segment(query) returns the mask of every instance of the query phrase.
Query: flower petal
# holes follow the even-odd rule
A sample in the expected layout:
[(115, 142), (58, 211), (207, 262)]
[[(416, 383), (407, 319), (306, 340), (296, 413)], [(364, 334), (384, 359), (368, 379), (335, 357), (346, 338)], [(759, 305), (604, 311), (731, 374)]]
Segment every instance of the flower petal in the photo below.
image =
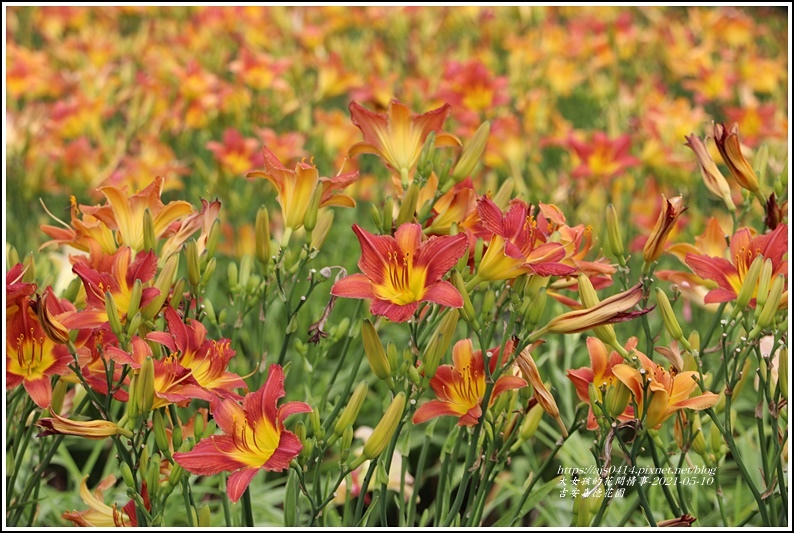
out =
[(454, 308), (461, 308), (463, 305), (463, 300), (461, 295), (455, 287), (451, 283), (442, 280), (428, 287), (424, 295), (423, 300)]
[(338, 297), (357, 298), (375, 298), (372, 289), (372, 284), (369, 278), (363, 274), (352, 274), (341, 279), (334, 284), (331, 290), (331, 294)]
[(234, 503), (236, 503), (250, 484), (254, 476), (258, 473), (259, 469), (255, 468), (246, 468), (230, 475), (227, 481), (227, 493), (230, 500)]

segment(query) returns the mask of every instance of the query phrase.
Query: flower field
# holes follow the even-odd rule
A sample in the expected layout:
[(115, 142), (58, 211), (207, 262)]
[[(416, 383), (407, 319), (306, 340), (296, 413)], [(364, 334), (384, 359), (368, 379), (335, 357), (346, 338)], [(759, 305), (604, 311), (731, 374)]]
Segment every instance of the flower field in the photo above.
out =
[(787, 527), (791, 520), (789, 456), (789, 71), (790, 7), (549, 7), (505, 6), (6, 7), (5, 232), (5, 526), (18, 527), (631, 527)]

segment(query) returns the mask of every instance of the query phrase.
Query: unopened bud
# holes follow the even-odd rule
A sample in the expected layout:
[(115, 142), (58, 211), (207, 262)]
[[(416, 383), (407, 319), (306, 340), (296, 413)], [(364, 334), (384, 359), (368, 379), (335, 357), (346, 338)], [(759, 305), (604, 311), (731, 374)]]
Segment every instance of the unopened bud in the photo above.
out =
[(322, 197), (323, 188), (322, 183), (318, 181), (309, 200), (304, 218), (303, 225), (308, 235), (315, 229), (317, 223), (319, 210)]
[[(596, 306), (600, 301), (590, 279), (585, 274), (580, 274), (578, 278), (578, 285), (581, 299), (584, 307), (589, 308)], [(599, 340), (610, 346), (614, 346), (618, 344), (614, 329), (610, 323), (605, 325), (597, 326), (593, 328), (593, 332)]]
[(155, 280), (154, 287), (159, 290), (159, 294), (152, 299), (147, 305), (142, 308), (141, 312), (144, 319), (150, 320), (159, 312), (166, 300), (174, 283), (174, 279), (178, 265), (179, 254), (172, 254), (167, 260), (160, 273)]
[(660, 310), (665, 327), (670, 335), (684, 346), (685, 348), (690, 349), (689, 343), (687, 338), (685, 338), (681, 327), (676, 317), (666, 293), (662, 289), (657, 287), (655, 290), (657, 298), (657, 303)]
[(239, 285), (243, 288), (247, 287), (248, 282), (250, 277), (253, 264), (253, 258), (249, 255), (245, 255), (240, 260), (239, 280), (238, 281)]
[(184, 250), (187, 264), (188, 280), (192, 287), (197, 287), (201, 280), (201, 274), (196, 240), (192, 239), (186, 243)]
[(373, 372), (379, 379), (386, 380), (391, 376), (391, 368), (386, 354), (376, 330), (369, 320), (362, 321), (362, 339), (366, 356)]
[(342, 437), (340, 443), (340, 462), (346, 462), (349, 457), (351, 451), (352, 445), (352, 441), (354, 436), (354, 432), (352, 426), (347, 426), (343, 432)]
[(382, 212), (382, 217), (381, 228), (383, 234), (391, 234), (392, 230), (394, 210), (394, 200), (392, 196), (390, 196), (385, 199)]
[(782, 397), (787, 400), (788, 399), (789, 373), (788, 348), (781, 348), (779, 355), (778, 383), (780, 388), (780, 392)]
[(122, 327), (116, 303), (112, 293), (108, 291), (105, 294), (105, 308), (111, 330), (116, 337), (121, 337), (124, 331)]
[(317, 407), (310, 412), (310, 421), (314, 436), (319, 439), (323, 438), (325, 433), (322, 427), (321, 420), (320, 422), (319, 408)]
[[(756, 305), (754, 313), (754, 318), (757, 320), (768, 298), (772, 279), (773, 269), (772, 260), (759, 255), (755, 260), (762, 259), (762, 267), (758, 276), (758, 282), (756, 292)], [(744, 285), (748, 284), (748, 279), (745, 277)], [(742, 291), (744, 288), (743, 284)], [(755, 287), (750, 288), (755, 289)]]
[(452, 271), (451, 278), (452, 283), (462, 296), (463, 300), (463, 306), (460, 311), (461, 315), (466, 322), (471, 324), (477, 320), (472, 302), (468, 292), (465, 287), (465, 283), (462, 276), (459, 271), (456, 269)]
[(483, 302), (481, 308), (481, 314), (484, 316), (488, 316), (493, 309), (495, 304), (496, 296), (494, 290), (490, 289), (485, 292), (483, 299)]
[(417, 167), (421, 172), (425, 172), (428, 165), (432, 161), (435, 150), (435, 131), (431, 131), (426, 138), (417, 161)]
[(506, 209), (512, 196), (515, 183), (515, 179), (512, 177), (508, 177), (502, 184), (492, 199), (495, 204), (502, 210)]
[(257, 212), (255, 225), (256, 257), (259, 262), (265, 266), (269, 264), (271, 257), (270, 227), (269, 222), (269, 214), (266, 207), (262, 205)]
[(539, 403), (536, 403), (525, 416), (519, 430), (519, 434), (522, 441), (527, 441), (533, 437), (539, 426), (544, 411), (542, 407)]
[(400, 392), (394, 398), (384, 414), (382, 418), (373, 431), (363, 448), (361, 457), (365, 460), (371, 460), (377, 458), (385, 449), (396, 430), (401, 420), (406, 401), (406, 397), (404, 392)]
[(691, 424), (692, 422), (691, 429), (692, 432), (691, 449), (703, 458), (707, 452), (707, 447), (701, 423), (700, 414), (694, 411), (689, 413)]
[(785, 282), (785, 278), (783, 274), (778, 274), (775, 278), (770, 289), (768, 297), (759, 316), (755, 326), (748, 336), (753, 339), (758, 336), (762, 330), (773, 324), (774, 317), (777, 312), (782, 297), (783, 289)]
[(136, 489), (136, 485), (133, 473), (129, 465), (125, 461), (121, 461), (119, 467), (123, 480), (126, 486), (134, 490)]
[(211, 510), (208, 504), (203, 504), (199, 509), (197, 522), (199, 527), (204, 528), (209, 528), (211, 520)]
[[(764, 256), (758, 255), (753, 261), (747, 272), (737, 296), (731, 315), (731, 319), (735, 319), (741, 311), (745, 309), (749, 303), (754, 293), (756, 292), (757, 282), (764, 265)], [(768, 275), (767, 280), (771, 277), (771, 267)]]
[(611, 204), (608, 204), (606, 211), (607, 241), (610, 252), (615, 259), (619, 262), (620, 266), (625, 266), (624, 250), (621, 232), (620, 229), (620, 225), (615, 207)]
[(148, 208), (145, 208), (143, 216), (143, 251), (150, 251), (155, 250), (156, 242), (156, 237), (154, 228), (154, 224), (151, 212)]
[(230, 262), (227, 267), (227, 280), (230, 288), (234, 289), (239, 286), (238, 269), (236, 262)]
[(472, 173), (476, 165), (480, 160), (485, 150), (488, 140), (490, 132), (490, 121), (485, 121), (479, 127), (470, 141), (462, 150), (461, 155), (451, 175), (453, 181), (457, 183), (461, 181)]
[(216, 219), (213, 223), (207, 238), (206, 249), (207, 257), (211, 258), (215, 256), (216, 249), (220, 238), (221, 230), (221, 223), (219, 219)]
[(417, 183), (412, 183), (406, 191), (402, 201), (396, 222), (398, 229), (402, 224), (411, 222), (413, 219), (419, 195), (419, 187)]
[(604, 397), (604, 405), (608, 414), (614, 419), (623, 414), (628, 404), (631, 394), (630, 389), (621, 382), (616, 380), (616, 382), (607, 387)]
[(368, 392), (368, 384), (363, 381), (358, 384), (346, 406), (340, 415), (334, 428), (334, 434), (337, 438), (342, 436), (346, 428), (352, 427), (365, 400)]
[(135, 374), (131, 377), (128, 393), (128, 400), (126, 404), (126, 414), (130, 424), (134, 425), (136, 420), (140, 415), (140, 410), (138, 406), (138, 396), (137, 389), (139, 376)]
[(536, 326), (540, 321), (545, 307), (547, 295), (546, 294), (546, 287), (541, 287), (534, 298), (533, 298), (526, 317), (527, 323), (532, 327)]
[(321, 249), (328, 235), (333, 223), (334, 217), (334, 212), (330, 210), (326, 210), (319, 215), (317, 224), (311, 236), (311, 247), (318, 250)]
[(154, 363), (152, 357), (148, 356), (143, 362), (139, 371), (138, 378), (137, 388), (136, 392), (138, 396), (137, 400), (139, 409), (141, 414), (146, 415), (152, 410), (155, 394), (155, 382)]
[(65, 380), (61, 379), (60, 378), (53, 388), (52, 397), (50, 407), (51, 411), (57, 414), (61, 414), (61, 413), (68, 384)]

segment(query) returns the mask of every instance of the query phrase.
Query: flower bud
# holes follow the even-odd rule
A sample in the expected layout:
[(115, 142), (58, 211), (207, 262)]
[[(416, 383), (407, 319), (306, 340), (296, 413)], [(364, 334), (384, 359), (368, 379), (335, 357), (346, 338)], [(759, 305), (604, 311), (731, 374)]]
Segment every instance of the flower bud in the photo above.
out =
[(107, 291), (105, 294), (105, 308), (111, 330), (116, 337), (121, 337), (124, 331), (122, 327), (116, 303), (114, 298), (111, 292)]
[(660, 310), (665, 327), (670, 335), (679, 342), (687, 349), (691, 349), (688, 340), (684, 335), (681, 327), (676, 317), (666, 293), (662, 289), (657, 287), (655, 290), (657, 298), (657, 303)]
[[(200, 285), (205, 288), (209, 283), (217, 265), (216, 257), (212, 257), (207, 263), (201, 276)], [(181, 284), (184, 280), (180, 278), (174, 285), (174, 295), (179, 297), (181, 293)], [(173, 299), (172, 301), (172, 307), (173, 305)]]
[(616, 418), (624, 413), (630, 399), (631, 395), (630, 389), (624, 384), (617, 379), (616, 382), (607, 387), (604, 399), (604, 404), (607, 412), (612, 418)]
[(156, 242), (156, 237), (154, 228), (154, 224), (151, 212), (148, 208), (145, 208), (143, 215), (143, 251), (147, 252), (150, 251), (155, 250)]
[(128, 390), (128, 400), (126, 404), (126, 414), (131, 425), (134, 425), (136, 420), (140, 415), (140, 410), (138, 406), (138, 396), (137, 391), (139, 375), (133, 373)]
[(773, 324), (774, 317), (778, 310), (782, 295), (785, 282), (785, 278), (783, 274), (778, 274), (775, 278), (770, 289), (768, 297), (759, 316), (755, 326), (748, 336), (753, 339), (758, 336), (762, 330)]
[(481, 308), (481, 314), (486, 317), (490, 314), (495, 304), (496, 296), (494, 290), (490, 289), (485, 292), (482, 303)]
[(352, 427), (368, 393), (368, 384), (363, 381), (358, 384), (346, 406), (340, 415), (334, 428), (334, 434), (337, 438), (342, 436), (346, 428)]
[(703, 181), (709, 191), (717, 197), (722, 199), (729, 211), (735, 211), (736, 207), (732, 200), (730, 188), (725, 178), (719, 170), (709, 152), (704, 142), (698, 137), (691, 133), (686, 139), (685, 145), (691, 148), (695, 154), (697, 158)]
[(311, 241), (310, 243), (312, 248), (317, 250), (321, 249), (328, 235), (333, 223), (334, 217), (334, 212), (330, 210), (323, 211), (325, 212), (320, 213), (317, 224), (311, 236)]
[(781, 395), (784, 399), (788, 400), (789, 373), (788, 348), (781, 348), (779, 355), (778, 384), (779, 383)]
[(515, 183), (515, 179), (512, 177), (508, 177), (502, 184), (492, 199), (495, 204), (503, 211), (507, 208), (511, 198)]
[(221, 230), (221, 224), (220, 220), (216, 218), (211, 227), (209, 233), (207, 237), (206, 246), (206, 257), (211, 258), (215, 256), (216, 248), (220, 238)]
[[(731, 314), (731, 319), (735, 319), (741, 311), (745, 309), (749, 303), (756, 289), (758, 279), (761, 271), (764, 265), (764, 257), (760, 255), (756, 256), (747, 272), (742, 285), (739, 291), (733, 308)], [(769, 274), (771, 275), (771, 267)]]
[(270, 230), (269, 221), (269, 214), (266, 206), (259, 207), (256, 217), (255, 230), (256, 259), (263, 265), (267, 266), (270, 262), (271, 256)]
[(533, 298), (526, 317), (526, 320), (530, 327), (534, 327), (539, 323), (545, 308), (547, 295), (546, 292), (546, 287), (541, 287)]
[(148, 355), (141, 365), (138, 376), (138, 382), (136, 392), (138, 396), (137, 399), (138, 407), (141, 414), (146, 415), (152, 410), (155, 394), (155, 386), (154, 365), (152, 357)]
[(422, 367), (425, 379), (429, 380), (434, 376), (438, 367), (442, 357), (447, 351), (454, 336), (460, 314), (457, 309), (448, 309), (438, 326), (434, 332), (422, 358)]
[(65, 396), (68, 384), (65, 380), (59, 379), (57, 383), (54, 385), (50, 407), (51, 411), (60, 414), (62, 410)]
[(537, 402), (526, 414), (522, 422), (519, 430), (519, 434), (522, 441), (527, 441), (533, 437), (538, 428), (544, 411), (541, 405)]
[(382, 217), (381, 228), (383, 234), (391, 234), (392, 230), (394, 211), (394, 200), (392, 196), (390, 196), (385, 199), (382, 211)]
[(354, 436), (354, 432), (352, 426), (347, 426), (342, 434), (342, 438), (340, 442), (340, 462), (346, 462), (348, 459), (351, 451), (352, 445), (352, 441)]
[(643, 272), (648, 272), (650, 265), (658, 259), (662, 254), (669, 234), (675, 225), (678, 218), (687, 208), (683, 206), (683, 199), (680, 195), (669, 200), (662, 194), (662, 208), (655, 225), (644, 247), (643, 252), (644, 263)]
[(312, 428), (314, 436), (318, 439), (322, 439), (324, 437), (325, 433), (320, 420), (319, 410), (318, 406), (310, 412), (310, 421)]
[(322, 183), (318, 181), (309, 200), (303, 223), (303, 224), (308, 236), (315, 228), (317, 223), (319, 210), (322, 197), (323, 189)]
[(121, 461), (119, 466), (121, 475), (124, 482), (127, 487), (136, 490), (136, 485), (132, 470), (129, 465), (125, 461)]
[(611, 204), (608, 204), (606, 211), (607, 243), (612, 256), (615, 257), (621, 266), (625, 266), (624, 249), (620, 227), (620, 225), (615, 207)]
[(757, 176), (752, 168), (743, 155), (741, 149), (741, 145), (738, 136), (738, 123), (734, 123), (733, 127), (728, 131), (723, 124), (715, 124), (714, 129), (714, 139), (718, 149), (725, 163), (728, 167), (732, 176), (741, 187), (754, 193), (758, 193), (760, 188)]
[(702, 428), (700, 414), (694, 411), (689, 414), (692, 425), (691, 426), (692, 436), (691, 445), (691, 449), (702, 457), (705, 457), (707, 450), (705, 439)]
[[(588, 308), (596, 306), (600, 301), (594, 288), (589, 278), (585, 274), (580, 274), (578, 278), (578, 283), (580, 295), (582, 301), (583, 307)], [(617, 339), (614, 331), (614, 327), (610, 324), (594, 327), (593, 330), (597, 338), (607, 345), (613, 346), (617, 344)]]
[[(754, 313), (754, 318), (757, 320), (768, 298), (772, 278), (773, 268), (772, 260), (767, 258), (766, 259), (762, 259), (763, 265), (758, 276), (758, 283), (756, 291), (756, 305)], [(747, 283), (747, 277), (744, 282)], [(764, 256), (757, 256), (757, 258)]]
[(366, 460), (371, 460), (376, 458), (384, 451), (396, 430), (402, 418), (406, 400), (405, 392), (400, 392), (395, 397), (363, 447), (362, 454), (359, 459), (362, 457)]
[(188, 277), (188, 280), (192, 287), (197, 287), (201, 280), (201, 274), (197, 247), (195, 239), (191, 239), (185, 244), (184, 253), (186, 257)]
[(204, 528), (209, 528), (211, 521), (211, 510), (208, 504), (203, 504), (199, 509), (198, 514), (198, 518), (197, 523), (199, 527)]
[(160, 273), (155, 280), (154, 287), (159, 290), (159, 294), (150, 301), (141, 311), (142, 315), (145, 320), (150, 320), (159, 312), (166, 300), (174, 283), (174, 278), (178, 266), (179, 254), (174, 254), (169, 257)]
[(432, 161), (435, 150), (435, 131), (431, 131), (427, 136), (419, 155), (416, 168), (423, 173), (427, 170), (428, 163), (432, 164)]
[(362, 339), (366, 356), (373, 372), (379, 379), (386, 380), (391, 376), (391, 369), (390, 364), (376, 330), (369, 320), (362, 321)]
[(476, 322), (476, 316), (472, 302), (468, 292), (465, 287), (465, 283), (461, 274), (457, 269), (452, 271), (451, 278), (452, 283), (461, 295), (463, 299), (463, 306), (459, 313), (467, 323), (472, 324)]
[(290, 468), (287, 479), (284, 498), (284, 525), (288, 528), (295, 528), (298, 524), (299, 489), (298, 474)]
[(238, 269), (236, 262), (230, 262), (227, 267), (227, 280), (230, 288), (233, 290), (239, 286)]
[(451, 176), (454, 183), (458, 183), (471, 174), (484, 153), (488, 140), (490, 132), (490, 122), (486, 121), (481, 124), (468, 144), (462, 150), (460, 158), (456, 164)]
[(238, 283), (241, 288), (246, 288), (250, 277), (253, 264), (252, 256), (248, 255), (244, 255), (240, 261), (239, 278)]
[[(214, 434), (216, 430), (217, 426), (217, 424), (214, 420), (210, 420), (207, 424), (201, 436), (201, 438), (206, 438)], [(197, 439), (198, 441), (198, 437), (197, 435)]]
[(396, 223), (398, 229), (402, 224), (411, 222), (415, 212), (419, 194), (419, 187), (417, 183), (412, 183), (405, 192), (397, 218)]
[(160, 410), (155, 410), (152, 416), (152, 426), (155, 437), (155, 442), (160, 453), (170, 458), (170, 449), (171, 443), (168, 437), (164, 420)]
[(171, 437), (172, 442), (175, 449), (180, 448), (183, 442), (183, 435), (182, 428), (178, 420), (175, 417), (172, 422), (173, 426), (172, 430)]

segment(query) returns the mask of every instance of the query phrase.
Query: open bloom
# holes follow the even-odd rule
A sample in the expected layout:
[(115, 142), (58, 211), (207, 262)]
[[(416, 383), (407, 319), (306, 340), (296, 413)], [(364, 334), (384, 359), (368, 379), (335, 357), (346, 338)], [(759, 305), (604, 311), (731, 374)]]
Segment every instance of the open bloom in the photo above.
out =
[[(482, 414), (481, 406), (486, 389), (484, 359), (481, 351), (474, 352), (471, 339), (463, 339), (453, 346), (453, 365), (440, 365), (429, 384), (439, 399), (429, 401), (418, 408), (413, 417), (413, 423), (418, 424), (439, 416), (449, 415), (459, 417), (458, 426), (474, 426)], [(527, 383), (524, 379), (511, 375), (503, 375), (496, 380), (490, 399), (490, 405), (494, 402), (497, 396), (509, 390), (525, 387)], [(499, 347), (488, 351), (492, 354), (489, 360), (491, 372), (495, 371), (497, 362), (503, 363), (506, 356), (513, 351), (513, 342), (509, 340), (505, 347), (505, 354), (500, 358)]]
[(441, 279), (458, 261), (468, 249), (467, 238), (463, 233), (453, 236), (434, 236), (422, 242), (422, 230), (420, 224), (403, 224), (397, 230), (394, 237), (374, 235), (354, 224), (353, 229), (359, 240), (362, 250), (362, 254), (358, 264), (363, 273), (350, 275), (338, 281), (331, 290), (332, 295), (353, 298), (372, 298), (371, 312), (376, 315), (382, 315), (396, 322), (403, 322), (409, 319), (417, 309), (419, 302), (427, 301), (455, 308), (463, 307), (462, 297), (452, 284)]
[(156, 331), (147, 335), (147, 339), (165, 345), (178, 360), (181, 366), (190, 370), (193, 377), (199, 385), (222, 398), (241, 399), (243, 398), (233, 390), (239, 388), (246, 388), (246, 384), (240, 376), (226, 370), (234, 353), (227, 338), (219, 341), (206, 339), (206, 328), (199, 322), (192, 320), (186, 325), (175, 310), (169, 305), (164, 312), (169, 332)]
[(35, 403), (42, 408), (50, 407), (52, 396), (51, 376), (68, 374), (70, 371), (68, 365), (73, 359), (64, 346), (54, 343), (45, 332), (32, 308), (27, 297), (20, 297), (10, 313), (7, 308), (6, 327), (6, 389), (12, 389), (22, 384)]
[(521, 200), (513, 200), (507, 213), (503, 214), (497, 205), (488, 197), (484, 197), (479, 200), (478, 211), (484, 225), (493, 235), (478, 268), (477, 275), (480, 279), (490, 281), (512, 279), (524, 273), (532, 273), (544, 276), (572, 274), (576, 269), (559, 262), (566, 257), (566, 251), (560, 243), (544, 242), (545, 238), (538, 229), (535, 219), (529, 213), (529, 206)]
[[(122, 509), (118, 509), (117, 505), (110, 506), (105, 503), (103, 495), (104, 491), (114, 486), (117, 479), (111, 475), (104, 479), (96, 488), (92, 495), (87, 486), (88, 475), (81, 480), (80, 491), (81, 500), (90, 507), (83, 511), (71, 511), (63, 513), (62, 517), (77, 526), (84, 527), (137, 527), (137, 518), (134, 500), (130, 500)], [(147, 489), (144, 482), (142, 494), (145, 505), (149, 501)]]
[(278, 407), (278, 400), (285, 395), (283, 369), (278, 365), (271, 365), (266, 383), (258, 391), (247, 394), (241, 407), (236, 401), (226, 399), (214, 409), (213, 416), (217, 424), (225, 434), (212, 436), (202, 440), (189, 452), (173, 454), (174, 460), (191, 473), (209, 476), (225, 471), (234, 471), (228, 478), (227, 487), (229, 498), (234, 502), (238, 501), (258, 471), (262, 469), (270, 471), (283, 471), (302, 449), (302, 444), (296, 435), (284, 428), (283, 421), (292, 414), (310, 412), (312, 407), (302, 402), (289, 402)]
[[(705, 304), (726, 302), (735, 300), (746, 279), (749, 269), (756, 257), (760, 255), (772, 261), (772, 277), (780, 274), (787, 275), (788, 262), (784, 258), (788, 250), (788, 224), (780, 224), (774, 231), (753, 237), (748, 228), (742, 228), (730, 238), (730, 260), (720, 257), (699, 254), (690, 252), (685, 254), (685, 262), (697, 275), (704, 279), (716, 282), (718, 286), (705, 295)], [(757, 284), (749, 303), (750, 307), (755, 307)]]
[(630, 389), (638, 408), (637, 417), (641, 419), (645, 415), (645, 426), (649, 428), (659, 428), (663, 422), (682, 408), (697, 410), (707, 409), (717, 403), (719, 396), (711, 392), (700, 393), (693, 396), (694, 391), (699, 390), (696, 380), (698, 371), (669, 372), (640, 352), (635, 352), (641, 362), (642, 370), (625, 364), (615, 365), (612, 369), (613, 374)]
[(352, 121), (362, 132), (364, 140), (352, 146), (348, 152), (351, 157), (364, 153), (377, 154), (393, 169), (405, 178), (403, 185), (407, 185), (408, 178), (416, 166), (422, 149), (428, 135), (436, 131), (435, 146), (460, 146), (461, 142), (456, 136), (440, 131), (450, 109), (450, 104), (445, 104), (441, 107), (421, 115), (412, 114), (408, 107), (396, 100), (391, 100), (386, 114), (370, 112), (354, 100), (349, 106)]
[[(614, 367), (625, 362), (622, 356), (616, 351), (609, 352), (605, 344), (596, 337), (588, 337), (586, 342), (591, 363), (590, 367), (584, 367), (574, 370), (567, 370), (567, 376), (573, 384), (578, 398), (584, 402), (590, 403), (589, 387), (592, 382), (597, 388), (606, 387), (607, 396), (619, 395), (619, 388), (624, 386), (613, 373)], [(633, 409), (626, 400), (623, 411), (615, 415), (619, 420), (625, 421), (634, 417)], [(591, 404), (586, 425), (589, 430), (596, 430), (598, 426)], [(637, 337), (631, 337), (625, 345), (626, 351), (630, 353), (637, 347)], [(602, 399), (606, 406), (606, 397)]]
[(295, 170), (288, 170), (272, 152), (263, 146), (264, 162), (264, 170), (255, 170), (247, 173), (246, 178), (264, 178), (271, 182), (277, 189), (279, 203), (282, 209), (285, 227), (294, 230), (302, 226), (315, 187), (322, 187), (320, 207), (331, 206), (354, 207), (356, 202), (349, 196), (337, 193), (353, 183), (358, 177), (358, 171), (342, 174), (332, 178), (320, 177), (317, 168), (312, 164), (308, 164), (302, 161), (295, 166)]

